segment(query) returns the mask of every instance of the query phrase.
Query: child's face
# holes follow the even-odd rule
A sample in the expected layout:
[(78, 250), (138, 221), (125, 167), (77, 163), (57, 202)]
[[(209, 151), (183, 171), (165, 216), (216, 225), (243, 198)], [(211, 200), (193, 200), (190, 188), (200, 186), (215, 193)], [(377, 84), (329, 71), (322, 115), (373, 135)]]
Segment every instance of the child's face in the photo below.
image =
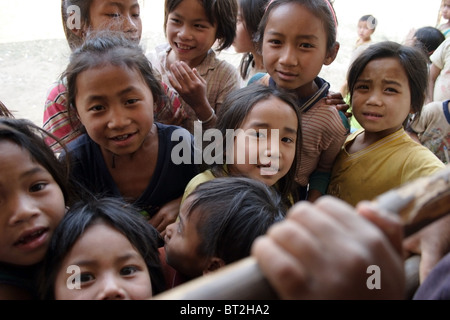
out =
[(328, 56), (327, 51), (327, 36), (322, 21), (314, 15), (303, 6), (295, 3), (290, 3), (279, 6), (271, 11), (264, 33), (264, 37), (262, 47), (262, 52), (264, 64), (267, 71), (279, 87), (290, 90), (296, 90), (300, 97), (313, 95), (317, 91), (312, 88), (313, 81), (319, 74), (323, 65), (328, 65), (333, 61), (336, 55)]
[(47, 170), (39, 164), (31, 159), (30, 155), (26, 150), (7, 140), (1, 140), (0, 145), (0, 248), (0, 261), (11, 264), (26, 266), (36, 264), (42, 260), (47, 250), (51, 236), (65, 213), (65, 203), (62, 190)]
[(240, 126), (238, 133), (234, 141), (234, 160), (233, 164), (228, 164), (228, 169), (232, 175), (243, 175), (253, 179), (259, 180), (269, 186), (273, 185), (288, 173), (293, 163), (296, 151), (298, 124), (297, 116), (292, 107), (280, 99), (272, 96), (255, 104)]
[(367, 21), (359, 21), (358, 24), (357, 29), (358, 37), (359, 37), (361, 41), (366, 42), (371, 40), (371, 35), (373, 34), (374, 30), (374, 28), (369, 25), (371, 24)]
[(398, 130), (408, 115), (411, 111), (411, 97), (408, 79), (404, 69), (396, 58), (382, 58), (373, 60), (367, 64), (363, 71), (358, 78), (355, 84), (352, 96), (352, 111), (357, 120), (366, 131), (366, 133), (372, 132), (382, 136), (386, 136)]
[(441, 14), (442, 12), (442, 18), (450, 20), (450, 0), (445, 0), (443, 4)]
[(199, 255), (197, 249), (201, 243), (201, 240), (197, 231), (196, 225), (198, 220), (199, 215), (194, 210), (188, 217), (188, 208), (195, 196), (188, 196), (181, 206), (178, 220), (166, 227), (165, 244), (166, 259), (168, 264), (181, 273), (189, 277), (199, 277), (206, 268), (206, 258)]
[(170, 59), (171, 63), (178, 61), (184, 61), (192, 68), (197, 67), (207, 55), (208, 50), (212, 47), (216, 40), (217, 26), (210, 23), (207, 17), (204, 9), (200, 1), (196, 0), (183, 0), (173, 11), (169, 13), (166, 29), (166, 33), (168, 41), (172, 49)]
[(153, 106), (154, 102), (152, 92), (138, 71), (130, 68), (108, 64), (97, 68), (85, 70), (79, 74), (76, 80), (77, 95), (75, 100), (79, 118), (89, 135), (103, 150), (107, 150), (117, 155), (131, 154), (141, 148), (143, 142), (148, 136), (153, 124)]
[(97, 31), (107, 29), (115, 31), (122, 31), (126, 37), (134, 41), (139, 42), (142, 34), (142, 22), (140, 16), (140, 7), (137, 0), (93, 0), (89, 10), (90, 14), (90, 28)]
[[(60, 268), (57, 273), (54, 288), (56, 300), (142, 300), (152, 298), (151, 280), (147, 266), (142, 256), (124, 235), (109, 225), (102, 222), (88, 227), (84, 233), (75, 243), (62, 262)], [(79, 267), (80, 277), (80, 289), (75, 289), (67, 286), (68, 282), (73, 285), (77, 278), (72, 270), (71, 266)]]
[(251, 39), (248, 31), (246, 28), (245, 22), (242, 13), (241, 9), (239, 8), (238, 12), (237, 21), (236, 32), (236, 36), (234, 40), (233, 45), (234, 48), (237, 53), (243, 53), (254, 52), (255, 50), (255, 46)]

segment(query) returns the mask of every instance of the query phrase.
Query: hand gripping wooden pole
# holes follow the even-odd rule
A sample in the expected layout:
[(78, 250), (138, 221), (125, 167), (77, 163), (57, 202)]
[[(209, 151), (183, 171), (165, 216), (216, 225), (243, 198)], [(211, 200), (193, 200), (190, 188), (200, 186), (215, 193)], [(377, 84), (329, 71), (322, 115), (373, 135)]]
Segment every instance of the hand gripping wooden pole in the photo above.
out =
[[(153, 297), (156, 300), (264, 300), (277, 299), (277, 295), (264, 277), (254, 257), (248, 257), (224, 267), (213, 273), (200, 277)], [(382, 209), (399, 215), (404, 225), (405, 235), (409, 235), (435, 220), (450, 212), (450, 165), (447, 165), (444, 169), (430, 176), (420, 178), (382, 194), (372, 201)], [(418, 272), (419, 257), (414, 256), (405, 262), (405, 271), (410, 274), (409, 277)]]

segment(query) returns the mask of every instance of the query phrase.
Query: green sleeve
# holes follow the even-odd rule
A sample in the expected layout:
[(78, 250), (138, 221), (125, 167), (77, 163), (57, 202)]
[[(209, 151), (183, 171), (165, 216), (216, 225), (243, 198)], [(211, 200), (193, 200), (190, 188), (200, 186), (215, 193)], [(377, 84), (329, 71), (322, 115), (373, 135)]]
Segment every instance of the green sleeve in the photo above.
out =
[(309, 189), (314, 189), (319, 191), (323, 194), (326, 194), (329, 182), (330, 182), (331, 174), (330, 172), (316, 171), (314, 171), (311, 175), (309, 181)]

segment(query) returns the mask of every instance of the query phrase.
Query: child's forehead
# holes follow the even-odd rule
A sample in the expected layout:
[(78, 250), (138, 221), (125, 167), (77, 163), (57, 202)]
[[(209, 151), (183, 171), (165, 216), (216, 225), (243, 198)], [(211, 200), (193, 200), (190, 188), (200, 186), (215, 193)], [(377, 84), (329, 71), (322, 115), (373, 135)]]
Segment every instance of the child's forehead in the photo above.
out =
[(394, 57), (384, 57), (380, 58), (377, 58), (370, 61), (366, 65), (359, 76), (360, 79), (366, 77), (370, 78), (375, 77), (380, 77), (387, 81), (390, 80), (395, 81), (399, 83), (408, 83), (408, 79), (406, 71), (404, 67), (401, 63), (399, 59)]
[[(300, 33), (304, 33), (305, 29), (314, 30), (318, 31), (319, 30), (325, 33), (325, 28), (323, 23), (320, 17), (315, 13), (305, 6), (298, 3), (289, 2), (291, 3), (284, 3), (273, 8), (270, 12), (267, 18), (266, 31), (268, 27), (272, 28), (279, 29), (278, 26), (287, 25), (289, 26), (288, 30), (292, 33), (296, 33), (301, 29)], [(321, 26), (318, 30), (317, 26)]]

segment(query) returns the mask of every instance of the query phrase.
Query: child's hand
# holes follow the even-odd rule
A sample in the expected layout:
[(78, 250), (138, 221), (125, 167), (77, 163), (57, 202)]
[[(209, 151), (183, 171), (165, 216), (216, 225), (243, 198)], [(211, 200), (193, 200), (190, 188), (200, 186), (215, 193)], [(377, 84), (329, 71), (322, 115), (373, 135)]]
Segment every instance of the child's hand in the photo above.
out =
[(324, 98), (327, 105), (335, 105), (338, 111), (342, 111), (348, 119), (352, 116), (352, 113), (347, 111), (351, 108), (343, 98), (341, 93), (340, 92), (336, 92), (336, 93), (330, 91), (328, 95)]
[(450, 252), (450, 214), (446, 215), (405, 239), (403, 243), (403, 247), (407, 252), (407, 254), (417, 254), (421, 255), (420, 270), (419, 272), (420, 276), (420, 282), (422, 283), (428, 275), (431, 270), (446, 253)]
[[(313, 204), (306, 201), (300, 202), (291, 208), (285, 220), (272, 226), (266, 235), (257, 239), (252, 248), (252, 252), (265, 276), (282, 299), (403, 299), (405, 290), (403, 257), (399, 250), (401, 246), (401, 226), (399, 222), (390, 218), (385, 219), (375, 211), (363, 206), (357, 210), (340, 200), (329, 196), (322, 196)], [(378, 270), (380, 289), (373, 290), (368, 287), (368, 283), (372, 283), (369, 278), (375, 273), (368, 267), (374, 267)]]
[(195, 68), (191, 69), (185, 62), (181, 61), (177, 61), (171, 65), (171, 72), (173, 73), (168, 75), (169, 80), (173, 88), (177, 91), (184, 101), (192, 107), (196, 111), (197, 106), (205, 105), (206, 97), (206, 82), (201, 76)]
[(179, 213), (182, 197), (180, 197), (171, 201), (170, 201), (163, 206), (149, 221), (160, 233), (163, 238), (164, 238), (166, 231), (166, 227), (170, 224), (176, 221)]

